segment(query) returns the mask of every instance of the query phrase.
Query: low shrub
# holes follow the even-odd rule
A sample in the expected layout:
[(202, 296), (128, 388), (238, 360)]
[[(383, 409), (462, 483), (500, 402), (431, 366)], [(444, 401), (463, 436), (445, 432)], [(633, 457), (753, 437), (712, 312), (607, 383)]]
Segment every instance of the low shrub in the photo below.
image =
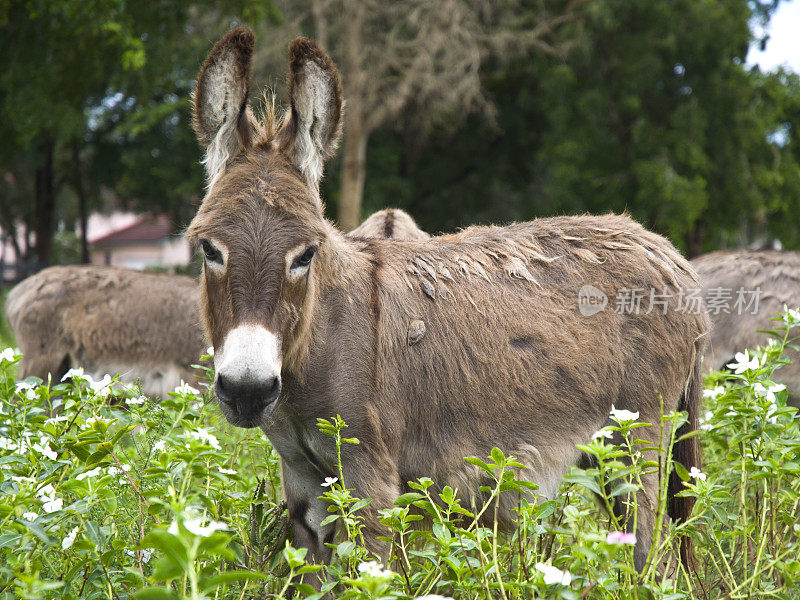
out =
[[(323, 591), (346, 599), (406, 599), (431, 594), (460, 598), (707, 598), (796, 597), (800, 592), (798, 549), (800, 493), (800, 432), (794, 408), (786, 406), (787, 390), (775, 381), (800, 313), (788, 311), (769, 346), (738, 354), (731, 374), (711, 374), (707, 381), (701, 436), (705, 466), (689, 471), (673, 464), (670, 454), (646, 446), (636, 438), (638, 414), (613, 410), (612, 423), (580, 449), (594, 458), (593, 468), (572, 468), (555, 499), (537, 498), (519, 463), (496, 447), (488, 457), (466, 458), (488, 476), (479, 502), (425, 478), (409, 483), (410, 491), (380, 513), (392, 559), (384, 566), (363, 545), (363, 509), (370, 500), (358, 498), (342, 471), (319, 488), (341, 533), (334, 544), (334, 563), (322, 570)], [(231, 428), (220, 418), (211, 395), (184, 385), (157, 403), (107, 377), (96, 382), (79, 370), (70, 371), (63, 382), (16, 381), (17, 352), (5, 348), (0, 355), (0, 598), (115, 598), (167, 599), (320, 597), (304, 575), (322, 567), (305, 564), (305, 550), (293, 548), (281, 494), (279, 458), (260, 432)], [(633, 536), (608, 507), (619, 497), (630, 505), (633, 520), (637, 515), (636, 495), (643, 474), (655, 473), (663, 483), (657, 509), (659, 524), (647, 568), (640, 574), (633, 568)], [(684, 482), (683, 494), (697, 499), (691, 519), (673, 524), (666, 517), (666, 480), (674, 467)], [(517, 499), (518, 528), (509, 534), (498, 531), (496, 513), (500, 496), (511, 494)], [(357, 442), (337, 415), (318, 424), (338, 445)], [(672, 559), (683, 535), (694, 541), (695, 567), (690, 573)], [(664, 430), (674, 436), (685, 415), (663, 415)]]

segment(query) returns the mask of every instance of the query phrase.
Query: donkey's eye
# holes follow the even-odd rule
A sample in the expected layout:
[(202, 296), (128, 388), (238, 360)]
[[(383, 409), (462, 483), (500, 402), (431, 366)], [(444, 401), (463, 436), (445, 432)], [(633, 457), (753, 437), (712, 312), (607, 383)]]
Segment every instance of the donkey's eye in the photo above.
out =
[(201, 240), (200, 244), (206, 260), (213, 263), (222, 264), (223, 258), (221, 252), (217, 249), (207, 240)]
[(293, 261), (291, 268), (292, 269), (300, 268), (309, 266), (314, 255), (317, 251), (317, 246), (312, 246), (307, 248), (304, 252)]

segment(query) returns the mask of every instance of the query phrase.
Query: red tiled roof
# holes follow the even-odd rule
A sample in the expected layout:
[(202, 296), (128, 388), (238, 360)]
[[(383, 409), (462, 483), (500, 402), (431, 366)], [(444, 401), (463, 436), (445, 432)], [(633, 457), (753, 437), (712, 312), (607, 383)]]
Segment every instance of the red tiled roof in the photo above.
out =
[(174, 227), (168, 216), (164, 214), (154, 215), (145, 215), (130, 225), (95, 240), (91, 245), (100, 248), (134, 244), (144, 242), (152, 242), (159, 241), (172, 235), (174, 231)]

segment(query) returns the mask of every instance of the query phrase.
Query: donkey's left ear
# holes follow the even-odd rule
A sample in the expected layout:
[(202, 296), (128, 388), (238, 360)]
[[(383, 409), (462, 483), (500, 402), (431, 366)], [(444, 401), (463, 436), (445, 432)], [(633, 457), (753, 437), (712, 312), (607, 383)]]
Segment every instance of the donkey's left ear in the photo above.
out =
[(253, 133), (247, 102), (251, 77), (254, 36), (250, 29), (241, 27), (229, 31), (214, 47), (205, 62), (199, 75), (193, 97), (194, 105), (194, 128), (200, 143), (206, 148), (205, 166), (209, 187), (224, 172), (231, 159), (250, 146)]
[(324, 162), (334, 154), (341, 133), (343, 106), (341, 85), (337, 68), (332, 61), (314, 41), (302, 37), (294, 39), (289, 48), (290, 75), (289, 80), (290, 114), (280, 134), (281, 149), (288, 154), (314, 192), (318, 193), (319, 183), (323, 173)]

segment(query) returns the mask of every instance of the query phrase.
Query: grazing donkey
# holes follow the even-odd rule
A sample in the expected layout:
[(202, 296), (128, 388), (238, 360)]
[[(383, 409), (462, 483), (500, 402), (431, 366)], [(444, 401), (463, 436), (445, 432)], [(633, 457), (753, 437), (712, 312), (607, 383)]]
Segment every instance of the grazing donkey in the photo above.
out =
[[(704, 297), (708, 298), (712, 290), (727, 290), (731, 295), (731, 300), (726, 310), (710, 314), (713, 324), (704, 358), (704, 367), (722, 371), (734, 358), (735, 353), (767, 343), (768, 336), (758, 330), (775, 330), (776, 323), (771, 319), (786, 306), (793, 308), (800, 306), (800, 252), (765, 250), (733, 250), (709, 253), (693, 259), (692, 263), (699, 275), (704, 292)], [(786, 354), (792, 364), (780, 368), (775, 375), (776, 379), (785, 384), (794, 393), (800, 393), (800, 352), (789, 349)], [(757, 307), (744, 307), (740, 310), (734, 306), (739, 289), (751, 292), (760, 288)]]
[[(132, 383), (139, 379), (145, 393), (151, 396), (163, 396), (184, 381), (196, 384), (196, 375), (190, 364), (196, 363), (206, 347), (197, 316), (198, 293), (196, 281), (189, 277), (150, 273), (99, 266), (58, 267), (47, 268), (17, 285), (9, 295), (6, 309), (9, 321), (23, 352), (20, 370), (22, 378), (32, 375), (45, 379), (49, 373), (57, 382), (71, 367), (84, 366), (93, 377), (119, 372), (123, 381)], [(384, 209), (373, 214), (349, 235), (359, 237), (382, 237), (398, 239), (423, 239), (429, 236), (417, 227), (411, 216), (399, 209)]]
[(6, 307), (7, 316), (23, 355), (20, 365), (20, 377), (36, 376), (46, 380), (49, 373), (56, 382), (71, 368), (81, 366), (94, 378), (102, 377), (106, 373), (119, 373), (122, 381), (132, 383), (141, 380), (143, 392), (150, 396), (165, 396), (183, 381), (197, 385), (197, 377), (190, 364), (196, 363), (206, 346), (196, 312), (199, 297), (197, 281), (191, 277), (149, 273), (110, 267), (86, 266), (57, 266), (48, 268), (22, 281), (9, 294)]
[[(262, 122), (247, 107), (254, 38), (252, 32), (241, 28), (230, 31), (212, 50), (200, 73), (194, 96), (194, 127), (205, 150), (208, 191), (187, 233), (203, 251), (202, 314), (215, 349), (216, 391), (223, 414), (234, 426), (262, 428), (281, 456), (283, 479), (295, 540), (316, 561), (330, 561), (334, 526), (319, 524), (328, 515), (319, 484), (336, 473), (334, 442), (317, 431), (317, 418), (341, 415), (360, 444), (342, 449), (344, 482), (360, 496), (372, 498), (366, 519), (366, 539), (370, 549), (383, 554), (376, 514), (406, 490), (406, 482), (425, 475), (481, 500), (485, 477), (462, 457), (487, 455), (496, 445), (526, 464), (521, 476), (539, 484), (542, 495), (554, 497), (563, 473), (581, 457), (577, 448), (608, 422), (611, 406), (640, 412), (642, 421), (658, 423), (660, 396), (666, 411), (688, 410), (690, 427), (695, 427), (701, 386), (699, 364), (709, 320), (704, 312), (678, 311), (678, 289), (699, 286), (692, 266), (664, 239), (621, 215), (546, 218), (505, 227), (471, 227), (459, 233), (414, 241), (348, 238), (325, 219), (318, 191), (324, 162), (335, 150), (342, 120), (341, 86), (335, 65), (314, 42), (300, 37), (290, 44), (289, 110), (279, 129), (270, 114)], [(614, 298), (621, 289), (649, 288), (668, 298), (657, 310), (615, 311), (612, 306), (586, 317), (579, 311), (579, 291), (587, 284)], [(644, 567), (653, 534), (657, 476), (647, 475), (640, 498), (635, 565)], [(698, 463), (697, 439), (692, 437), (677, 444), (675, 454), (687, 468)], [(499, 514), (501, 527), (512, 528), (514, 498), (507, 497)], [(669, 514), (685, 518), (692, 505), (674, 497)], [(658, 446), (660, 430), (656, 427), (637, 429), (637, 435)]]

